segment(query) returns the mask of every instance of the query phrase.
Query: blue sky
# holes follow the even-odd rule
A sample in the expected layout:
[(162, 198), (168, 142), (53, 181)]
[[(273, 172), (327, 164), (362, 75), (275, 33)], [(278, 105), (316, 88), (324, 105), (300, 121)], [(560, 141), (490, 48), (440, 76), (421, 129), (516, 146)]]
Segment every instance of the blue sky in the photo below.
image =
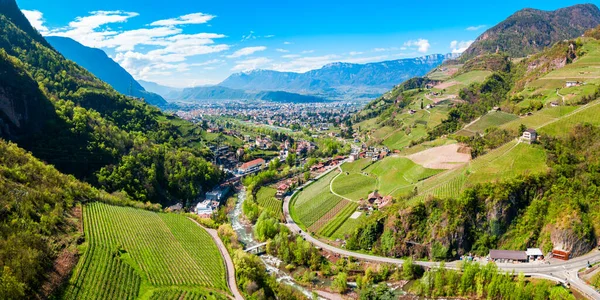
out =
[(16, 0), (35, 27), (44, 35), (68, 36), (87, 46), (103, 49), (136, 78), (171, 86), (184, 87), (218, 83), (232, 73), (260, 69), (303, 72), (337, 61), (362, 63), (462, 51), (481, 33), (518, 10), (527, 7), (552, 10), (582, 2), (564, 0), (506, 1), (432, 1), (372, 0), (368, 1), (350, 0), (343, 1), (305, 0), (301, 1), (275, 0), (268, 1), (144, 0), (114, 0), (92, 1), (70, 0)]

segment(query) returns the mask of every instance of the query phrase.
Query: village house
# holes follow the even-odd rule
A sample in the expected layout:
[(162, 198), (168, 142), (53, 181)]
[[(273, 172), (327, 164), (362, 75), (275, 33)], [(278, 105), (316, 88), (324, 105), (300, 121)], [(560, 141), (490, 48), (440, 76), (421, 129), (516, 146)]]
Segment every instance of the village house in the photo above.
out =
[(249, 162), (247, 162), (243, 164), (238, 168), (237, 172), (239, 175), (243, 175), (256, 172), (262, 169), (266, 164), (265, 160), (260, 158)]
[(205, 193), (205, 198), (206, 200), (222, 202), (222, 200), (226, 197), (230, 190), (230, 186), (226, 185), (222, 185), (218, 187), (213, 189), (212, 191)]
[(559, 105), (559, 103), (557, 102), (551, 102), (551, 107), (558, 107)]
[(539, 260), (544, 258), (544, 256), (542, 250), (538, 248), (529, 248), (526, 250), (526, 254), (528, 257), (529, 261), (534, 261)]
[(528, 129), (524, 131), (522, 136), (522, 140), (528, 143), (535, 143), (537, 140), (537, 136), (538, 138), (537, 132), (533, 129)]
[(290, 186), (284, 183), (283, 183), (279, 185), (277, 189), (276, 196), (277, 199), (283, 199), (288, 192), (290, 188)]
[(204, 200), (206, 201), (199, 202), (196, 206), (195, 211), (197, 215), (203, 218), (209, 218), (212, 216), (213, 212), (213, 208), (212, 204), (210, 200)]
[(582, 83), (578, 81), (567, 81), (565, 85), (566, 88), (580, 86), (582, 85)]
[(257, 138), (255, 143), (257, 148), (258, 148), (263, 150), (271, 148), (272, 142), (270, 139), (266, 138)]

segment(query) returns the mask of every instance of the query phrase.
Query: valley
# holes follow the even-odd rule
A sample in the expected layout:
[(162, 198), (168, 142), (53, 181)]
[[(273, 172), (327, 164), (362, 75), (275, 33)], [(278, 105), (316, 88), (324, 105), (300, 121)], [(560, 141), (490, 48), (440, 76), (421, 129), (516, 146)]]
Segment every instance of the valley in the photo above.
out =
[[(222, 3), (176, 3), (182, 11), (205, 10), (173, 18), (150, 7), (151, 15), (120, 9), (103, 11), (93, 3), (80, 3), (93, 10), (61, 26), (45, 4), (0, 0), (0, 196), (0, 299), (325, 299), (330, 300), (455, 299), (600, 299), (600, 9), (591, 3), (547, 10), (522, 8), (507, 17), (490, 10), (474, 11), (499, 25), (464, 25), (459, 17), (453, 26), (436, 24), (437, 39), (396, 40), (400, 29), (416, 31), (419, 22), (384, 33), (385, 17), (377, 20), (378, 27), (364, 28), (369, 34), (349, 34), (352, 24), (332, 13), (327, 17), (349, 29), (343, 33), (320, 18), (312, 18), (315, 32), (300, 39), (303, 26), (277, 25), (278, 16), (268, 17), (270, 30), (244, 33), (241, 40), (232, 28), (245, 21), (231, 21), (233, 6), (209, 11)], [(319, 12), (310, 1), (289, 10), (270, 5), (290, 22), (307, 7)], [(462, 39), (451, 40), (449, 50), (438, 46), (449, 32)], [(393, 43), (385, 48), (371, 43), (376, 37)], [(367, 11), (362, 24), (379, 12)], [(338, 54), (324, 55), (325, 45)], [(297, 36), (282, 32), (297, 27)], [(390, 3), (387, 12), (399, 9)], [(357, 11), (348, 8), (349, 19)], [(123, 7), (112, 2), (105, 7)]]

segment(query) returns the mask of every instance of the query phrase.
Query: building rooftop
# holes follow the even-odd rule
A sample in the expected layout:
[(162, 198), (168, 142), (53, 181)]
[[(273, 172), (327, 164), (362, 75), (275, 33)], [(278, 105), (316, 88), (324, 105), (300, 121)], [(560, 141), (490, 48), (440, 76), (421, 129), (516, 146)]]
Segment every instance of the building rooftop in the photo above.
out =
[(490, 250), (490, 258), (493, 259), (497, 259), (516, 260), (527, 260), (527, 255), (525, 251), (502, 250), (501, 250)]
[(260, 158), (245, 163), (241, 165), (240, 169), (246, 169), (259, 164), (265, 164), (265, 160)]

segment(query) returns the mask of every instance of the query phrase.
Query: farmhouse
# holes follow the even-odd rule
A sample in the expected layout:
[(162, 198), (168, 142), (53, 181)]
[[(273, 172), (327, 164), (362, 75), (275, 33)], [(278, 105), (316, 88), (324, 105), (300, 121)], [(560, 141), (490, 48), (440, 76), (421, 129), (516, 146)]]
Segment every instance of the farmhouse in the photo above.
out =
[(578, 81), (567, 81), (565, 85), (567, 88), (572, 87), (581, 86), (582, 83)]
[(255, 172), (260, 170), (264, 167), (266, 163), (264, 159), (259, 158), (249, 162), (247, 162), (241, 165), (238, 169), (238, 174), (242, 175)]
[(528, 258), (528, 257), (525, 251), (502, 250), (490, 250), (490, 254), (489, 255), (490, 259), (496, 262), (527, 262)]
[(537, 136), (538, 138), (537, 132), (533, 129), (528, 129), (523, 132), (522, 139), (523, 140), (528, 143), (533, 143), (537, 141)]
[(279, 185), (277, 189), (276, 198), (279, 199), (283, 199), (285, 195), (286, 195), (290, 188), (287, 184), (283, 183), (284, 184)]

